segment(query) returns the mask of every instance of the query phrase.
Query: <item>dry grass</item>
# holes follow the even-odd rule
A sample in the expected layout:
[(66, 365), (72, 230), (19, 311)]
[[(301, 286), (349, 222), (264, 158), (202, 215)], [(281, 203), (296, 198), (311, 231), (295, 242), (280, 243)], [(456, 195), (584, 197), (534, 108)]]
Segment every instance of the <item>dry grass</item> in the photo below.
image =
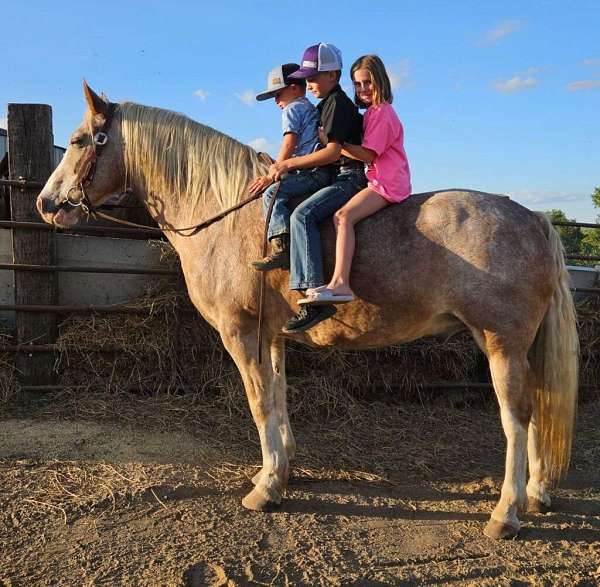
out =
[[(188, 423), (205, 419), (216, 410), (247, 419), (247, 406), (237, 370), (222, 346), (218, 334), (193, 310), (182, 283), (165, 277), (156, 287), (130, 305), (147, 310), (145, 314), (71, 316), (60, 325), (56, 370), (64, 390), (49, 395), (43, 403), (52, 414), (93, 419), (118, 419), (129, 422), (142, 420), (149, 426), (168, 427), (166, 420)], [(441, 393), (427, 388), (428, 384), (440, 381), (482, 381), (487, 379), (487, 367), (483, 356), (467, 333), (462, 333), (445, 340), (424, 339), (408, 344), (370, 351), (346, 352), (311, 348), (288, 343), (287, 361), (289, 410), (294, 421), (319, 422), (347, 419), (353, 408), (376, 402), (397, 406), (408, 400), (425, 403)], [(582, 353), (581, 382), (590, 386), (600, 381), (600, 297), (593, 297), (578, 306)], [(0, 405), (15, 407), (18, 390), (10, 357), (0, 355)], [(453, 404), (492, 396), (487, 390), (479, 392), (456, 390), (444, 394)], [(170, 245), (158, 242), (165, 265), (175, 266), (179, 262)], [(10, 342), (8, 333), (0, 333), (5, 344)], [(598, 396), (587, 388), (581, 395)]]
[[(577, 309), (580, 341), (581, 348), (580, 365), (580, 382), (587, 385), (600, 387), (600, 295), (594, 295), (577, 305)], [(600, 393), (600, 389), (596, 389), (596, 397)]]

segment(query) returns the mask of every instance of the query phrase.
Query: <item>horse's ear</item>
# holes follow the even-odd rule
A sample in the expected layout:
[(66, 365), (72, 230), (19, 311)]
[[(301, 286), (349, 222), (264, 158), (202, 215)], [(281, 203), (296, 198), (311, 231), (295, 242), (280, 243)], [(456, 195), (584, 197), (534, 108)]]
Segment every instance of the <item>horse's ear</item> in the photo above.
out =
[(84, 79), (83, 82), (83, 89), (84, 93), (89, 109), (94, 116), (99, 114), (105, 116), (108, 110), (109, 105), (108, 100), (104, 100), (99, 96), (92, 90)]

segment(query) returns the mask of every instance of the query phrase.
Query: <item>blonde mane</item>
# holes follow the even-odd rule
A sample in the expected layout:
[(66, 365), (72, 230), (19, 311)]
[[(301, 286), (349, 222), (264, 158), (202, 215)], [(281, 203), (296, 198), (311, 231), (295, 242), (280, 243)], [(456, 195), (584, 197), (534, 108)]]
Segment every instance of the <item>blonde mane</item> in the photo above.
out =
[[(126, 102), (120, 104), (121, 130), (124, 141), (124, 158), (127, 177), (149, 195), (173, 196), (173, 206), (186, 213), (190, 221), (203, 220), (203, 208), (210, 194), (218, 203), (219, 210), (231, 207), (247, 194), (247, 186), (251, 179), (266, 172), (266, 167), (253, 149), (218, 131), (192, 120), (181, 114), (166, 110)], [(234, 213), (228, 224), (232, 226)]]

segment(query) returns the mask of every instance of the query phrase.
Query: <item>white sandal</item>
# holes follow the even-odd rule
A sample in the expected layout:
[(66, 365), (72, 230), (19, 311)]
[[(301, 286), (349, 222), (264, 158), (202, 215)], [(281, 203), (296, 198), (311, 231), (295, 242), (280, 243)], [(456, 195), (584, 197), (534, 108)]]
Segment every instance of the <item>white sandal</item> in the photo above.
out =
[(325, 287), (313, 294), (298, 301), (298, 305), (324, 305), (348, 303), (355, 300), (355, 296), (352, 294), (337, 294)]

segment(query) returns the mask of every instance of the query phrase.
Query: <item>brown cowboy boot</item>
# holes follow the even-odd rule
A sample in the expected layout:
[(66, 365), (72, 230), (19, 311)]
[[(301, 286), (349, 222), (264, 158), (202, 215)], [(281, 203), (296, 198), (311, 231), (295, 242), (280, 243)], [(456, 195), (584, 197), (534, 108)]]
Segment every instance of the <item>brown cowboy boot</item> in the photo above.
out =
[(250, 266), (259, 271), (268, 271), (279, 268), (288, 270), (290, 266), (289, 235), (285, 233), (275, 237), (270, 240), (272, 250), (271, 254), (260, 260), (251, 262)]

